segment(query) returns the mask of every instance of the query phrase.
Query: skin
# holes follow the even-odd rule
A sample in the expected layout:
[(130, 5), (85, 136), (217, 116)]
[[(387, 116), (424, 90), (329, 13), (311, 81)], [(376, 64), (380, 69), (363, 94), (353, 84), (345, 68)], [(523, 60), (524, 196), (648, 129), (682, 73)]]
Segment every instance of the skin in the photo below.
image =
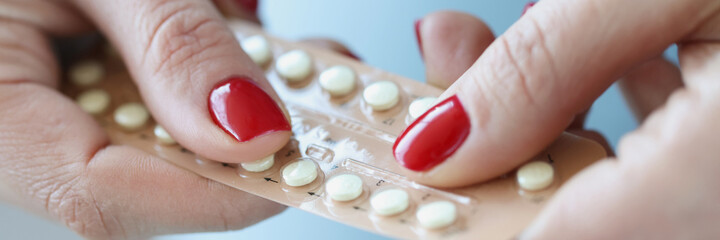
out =
[[(469, 20), (466, 15), (455, 12), (439, 12), (424, 17), (421, 30), (428, 80), (441, 87), (452, 83), (441, 98), (457, 95), (471, 118), (471, 132), (464, 145), (443, 163), (426, 172), (405, 172), (415, 180), (429, 185), (445, 187), (463, 186), (481, 182), (513, 169), (547, 145), (564, 129), (596, 139), (602, 136), (581, 129), (583, 114), (597, 97), (618, 79), (629, 104), (642, 124), (639, 128), (623, 137), (618, 145), (617, 156), (600, 161), (575, 176), (554, 197), (533, 223), (518, 237), (529, 239), (713, 239), (720, 236), (716, 223), (720, 220), (720, 192), (715, 190), (720, 182), (720, 151), (717, 146), (717, 134), (720, 130), (720, 56), (720, 2), (696, 0), (683, 1), (661, 0), (646, 1), (596, 0), (543, 0), (533, 7), (510, 28), (485, 49), (476, 49), (492, 39), (492, 35), (479, 30), (487, 27), (478, 20)], [(679, 45), (679, 69), (658, 56), (673, 42)], [(443, 58), (474, 60), (452, 64), (472, 66), (463, 71), (444, 66)], [(439, 36), (432, 33), (446, 30), (434, 26), (461, 26), (454, 32)], [(464, 41), (476, 41), (475, 46)]]

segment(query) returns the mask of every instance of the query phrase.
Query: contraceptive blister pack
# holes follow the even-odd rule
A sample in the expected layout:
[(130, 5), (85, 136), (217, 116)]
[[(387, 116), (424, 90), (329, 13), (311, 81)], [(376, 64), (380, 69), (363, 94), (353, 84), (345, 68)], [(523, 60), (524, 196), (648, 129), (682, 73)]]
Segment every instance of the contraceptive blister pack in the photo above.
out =
[(221, 163), (199, 156), (177, 144), (165, 130), (153, 122), (127, 72), (117, 58), (106, 56), (76, 64), (68, 75), (72, 83), (63, 85), (63, 92), (74, 99), (104, 127), (114, 144), (131, 145), (197, 174), (285, 205), (295, 207), (333, 220), (395, 238), (410, 239), (509, 239), (519, 234), (533, 219), (556, 190), (573, 175), (595, 161), (605, 157), (605, 150), (595, 142), (565, 133), (544, 151), (517, 170), (485, 183), (454, 189), (440, 189), (417, 184), (398, 174), (402, 171), (393, 158), (392, 147), (395, 138), (416, 118), (435, 103), (443, 90), (376, 69), (336, 53), (306, 45), (284, 41), (268, 35), (255, 26), (240, 22), (229, 22), (230, 26), (248, 55), (265, 70), (267, 78), (285, 104), (291, 119), (293, 136), (287, 145), (273, 155), (255, 162), (240, 164)]

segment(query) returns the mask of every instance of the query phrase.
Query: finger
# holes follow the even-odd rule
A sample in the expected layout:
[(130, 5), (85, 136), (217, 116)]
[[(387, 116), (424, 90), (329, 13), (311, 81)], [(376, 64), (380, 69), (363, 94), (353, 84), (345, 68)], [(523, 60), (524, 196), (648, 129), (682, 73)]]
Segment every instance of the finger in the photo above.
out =
[(77, 4), (95, 21), (120, 51), (146, 103), (154, 116), (178, 142), (202, 156), (225, 162), (253, 161), (268, 156), (281, 148), (288, 140), (291, 134), (289, 121), (277, 96), (265, 78), (263, 73), (243, 51), (217, 11), (209, 1), (179, 0), (146, 1), (140, 0), (105, 2), (86, 0), (76, 0)]
[(55, 35), (64, 36), (81, 32), (87, 31), (92, 29), (92, 25), (73, 7), (65, 1), (13, 0), (0, 1), (0, 15), (5, 19), (11, 20), (36, 27), (47, 33)]
[(416, 30), (419, 46), (425, 62), (427, 83), (431, 84), (444, 89), (448, 87), (464, 73), (478, 58), (494, 39), (494, 35), (488, 26), (481, 20), (471, 15), (465, 13), (454, 11), (439, 11), (426, 16), (416, 22)]
[(259, 19), (257, 14), (259, 5), (259, 0), (213, 0), (218, 9), (225, 15), (229, 17), (233, 17), (252, 22), (259, 24), (261, 23)]
[(641, 122), (654, 110), (663, 105), (672, 92), (683, 86), (681, 74), (678, 68), (673, 64), (661, 57), (657, 57), (635, 68), (620, 80), (620, 84), (623, 94), (629, 106), (632, 110), (637, 120)]
[[(720, 116), (719, 85), (720, 72), (716, 67), (720, 62), (720, 43), (706, 41), (682, 44), (679, 53), (683, 75), (687, 88), (674, 92), (663, 107), (653, 112), (639, 129), (623, 137), (618, 148), (618, 161), (603, 161), (577, 175), (558, 192), (521, 237), (529, 239), (556, 239), (560, 238), (605, 239), (630, 238), (634, 239), (685, 238), (699, 239), (712, 238), (718, 234), (717, 228), (707, 222), (718, 217), (718, 210), (710, 206), (715, 206), (718, 197), (716, 193), (705, 191), (704, 186), (717, 180), (717, 172), (720, 167), (717, 160), (720, 155), (716, 142)], [(689, 161), (678, 161), (678, 159), (689, 159)]]
[(310, 38), (308, 39), (304, 39), (300, 41), (300, 42), (320, 48), (330, 50), (354, 59), (360, 61), (361, 59), (346, 46), (339, 42), (334, 40), (322, 38)]
[(0, 84), (0, 173), (0, 200), (10, 202), (36, 213), (61, 222), (85, 237), (93, 239), (139, 239), (156, 233), (195, 231), (224, 230), (246, 226), (278, 212), (282, 209), (279, 205), (224, 186), (178, 168), (142, 151), (125, 146), (108, 146), (108, 138), (98, 124), (71, 101), (50, 87), (57, 85), (56, 63), (47, 59), (52, 57), (47, 39), (38, 29), (15, 21), (0, 20)]
[[(585, 110), (618, 77), (636, 64), (660, 53), (673, 42), (685, 37), (720, 6), (720, 2), (712, 1), (681, 2), (668, 0), (647, 2), (643, 1), (558, 1), (540, 1), (491, 45), (467, 72), (442, 95), (443, 100), (407, 129), (396, 141), (394, 151), (400, 164), (411, 170), (406, 173), (415, 180), (435, 186), (455, 186), (466, 185), (489, 179), (509, 171), (547, 146), (568, 126), (575, 115)], [(655, 24), (647, 24), (646, 19), (656, 19)], [(689, 21), (680, 23), (672, 19), (686, 19)], [(646, 8), (649, 3), (654, 8)]]

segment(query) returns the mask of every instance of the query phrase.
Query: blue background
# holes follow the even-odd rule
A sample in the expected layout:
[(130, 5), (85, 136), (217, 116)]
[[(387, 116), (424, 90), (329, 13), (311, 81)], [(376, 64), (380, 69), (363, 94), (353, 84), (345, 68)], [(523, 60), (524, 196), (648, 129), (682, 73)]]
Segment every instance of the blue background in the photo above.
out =
[[(335, 39), (346, 44), (364, 60), (367, 64), (417, 80), (424, 81), (424, 67), (419, 54), (415, 38), (413, 25), (414, 21), (433, 11), (451, 9), (468, 12), (486, 21), (496, 35), (500, 34), (518, 18), (527, 1), (521, 0), (476, 0), (456, 1), (380, 0), (351, 1), (315, 0), (290, 1), (285, 0), (261, 0), (260, 15), (268, 32), (285, 39), (296, 40), (311, 37), (327, 37)], [(295, 209), (289, 209), (283, 213), (244, 230), (221, 233), (205, 233), (164, 236), (157, 239), (358, 239), (385, 239), (380, 236), (338, 223)], [(0, 237), (4, 239), (79, 239), (76, 235), (55, 223), (27, 214), (10, 206), (0, 204)], [(625, 105), (617, 88), (613, 86), (595, 103), (589, 116), (587, 124), (589, 128), (598, 130), (606, 136), (614, 147), (621, 135), (636, 128), (636, 123)]]

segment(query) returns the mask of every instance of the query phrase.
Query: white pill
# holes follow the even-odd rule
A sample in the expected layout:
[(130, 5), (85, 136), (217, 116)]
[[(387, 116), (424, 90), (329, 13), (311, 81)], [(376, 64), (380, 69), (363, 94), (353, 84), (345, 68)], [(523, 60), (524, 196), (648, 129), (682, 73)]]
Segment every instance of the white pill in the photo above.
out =
[(114, 120), (122, 127), (128, 130), (135, 130), (145, 125), (149, 118), (149, 114), (145, 107), (141, 104), (137, 103), (126, 103), (117, 108), (114, 113)]
[(241, 163), (241, 167), (246, 170), (250, 172), (262, 172), (267, 170), (271, 168), (274, 164), (274, 154), (272, 154), (268, 156), (259, 160), (258, 160), (251, 162)]
[(362, 194), (363, 190), (363, 186), (362, 179), (356, 175), (348, 174), (344, 174), (333, 177), (326, 184), (326, 190), (330, 198), (336, 201), (349, 201), (355, 199)]
[(416, 213), (416, 215), (419, 225), (427, 229), (435, 229), (445, 227), (451, 224), (456, 221), (457, 216), (457, 212), (456, 208), (454, 204), (448, 201), (437, 201), (420, 206)]
[(73, 65), (69, 71), (69, 75), (71, 82), (79, 86), (87, 86), (98, 83), (103, 78), (105, 73), (103, 65), (99, 61), (91, 60), (80, 62)]
[(295, 187), (306, 185), (314, 181), (318, 175), (316, 167), (312, 160), (304, 159), (292, 163), (288, 165), (283, 169), (282, 174), (284, 180), (287, 185)]
[(371, 199), (371, 205), (375, 213), (379, 215), (386, 216), (397, 214), (404, 211), (408, 208), (409, 204), (409, 196), (404, 190), (398, 189), (389, 189), (375, 194)]
[(156, 125), (153, 131), (158, 141), (164, 144), (169, 144), (167, 145), (175, 144), (176, 142), (170, 135), (162, 126), (158, 125)]
[(363, 93), (363, 97), (366, 103), (371, 106), (374, 110), (379, 111), (387, 110), (391, 108), (397, 104), (399, 100), (399, 90), (397, 86), (393, 82), (387, 81), (380, 81), (371, 84), (365, 88)]
[(334, 96), (340, 96), (345, 95), (353, 91), (356, 85), (356, 74), (351, 68), (346, 66), (339, 65), (331, 67), (324, 71), (319, 75), (319, 83), (322, 88)]
[(271, 53), (270, 45), (266, 38), (260, 35), (255, 35), (245, 39), (241, 41), (241, 47), (245, 52), (256, 64), (261, 66), (266, 64), (270, 60), (272, 56), (272, 51)]
[(433, 107), (438, 98), (433, 97), (424, 97), (415, 100), (409, 105), (408, 109), (408, 113), (412, 119), (415, 119), (419, 117), (432, 107)]
[(85, 111), (91, 114), (98, 114), (103, 112), (107, 109), (109, 105), (111, 100), (110, 95), (106, 91), (98, 89), (92, 89), (94, 90), (89, 90), (82, 93), (78, 96), (76, 101), (81, 108)]
[(554, 176), (554, 169), (549, 163), (541, 161), (535, 161), (526, 164), (518, 170), (516, 175), (519, 186), (523, 189), (532, 191), (536, 190), (540, 190), (545, 188), (549, 186), (553, 182)]
[(307, 78), (311, 73), (313, 68), (312, 64), (312, 60), (309, 54), (304, 51), (300, 50), (293, 50), (282, 55), (277, 59), (276, 64), (276, 69), (279, 75), (287, 80), (291, 82), (296, 82), (301, 81)]

